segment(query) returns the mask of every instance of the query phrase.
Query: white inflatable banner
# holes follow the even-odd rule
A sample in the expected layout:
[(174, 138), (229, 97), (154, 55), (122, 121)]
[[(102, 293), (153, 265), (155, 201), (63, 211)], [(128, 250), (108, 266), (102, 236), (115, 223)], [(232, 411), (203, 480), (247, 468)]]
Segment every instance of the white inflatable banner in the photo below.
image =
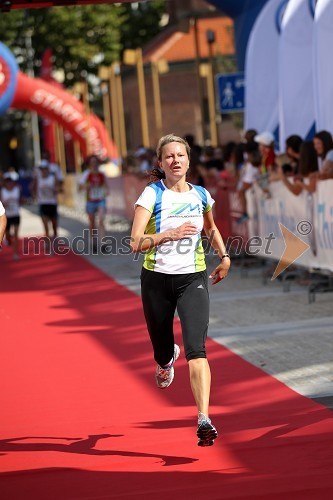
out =
[(262, 9), (256, 20), (251, 32), (247, 46), (245, 66), (245, 129), (253, 128), (260, 132), (267, 130), (274, 133), (278, 126), (278, 54), (279, 32), (284, 8), (286, 4), (286, 0), (269, 0)]
[(333, 0), (318, 0), (316, 6), (314, 24), (314, 52), (313, 56), (314, 74), (315, 106), (316, 131), (325, 130), (333, 133), (333, 69), (330, 63), (332, 57), (333, 37)]
[(312, 56), (313, 50), (313, 14), (309, 0), (289, 0), (281, 24), (281, 33), (279, 43), (279, 97), (280, 149), (284, 151), (285, 139), (292, 134), (297, 134), (305, 139), (314, 125), (315, 118), (314, 107), (313, 72)]

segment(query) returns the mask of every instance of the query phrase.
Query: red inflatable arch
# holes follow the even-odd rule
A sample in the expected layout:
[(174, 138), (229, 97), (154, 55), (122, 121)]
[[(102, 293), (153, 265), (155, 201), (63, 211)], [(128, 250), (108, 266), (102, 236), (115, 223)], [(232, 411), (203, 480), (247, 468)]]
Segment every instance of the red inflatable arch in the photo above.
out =
[(83, 104), (68, 92), (49, 83), (41, 79), (35, 78), (31, 78), (19, 71), (17, 77), (17, 82), (15, 94), (11, 106), (18, 109), (27, 109), (36, 111), (40, 115), (46, 117), (58, 123), (67, 131), (72, 135), (73, 139), (79, 141), (82, 150), (83, 156), (90, 154), (95, 154), (101, 158), (117, 158), (117, 152), (115, 146), (110, 139), (107, 131), (102, 121), (94, 114), (86, 114)]

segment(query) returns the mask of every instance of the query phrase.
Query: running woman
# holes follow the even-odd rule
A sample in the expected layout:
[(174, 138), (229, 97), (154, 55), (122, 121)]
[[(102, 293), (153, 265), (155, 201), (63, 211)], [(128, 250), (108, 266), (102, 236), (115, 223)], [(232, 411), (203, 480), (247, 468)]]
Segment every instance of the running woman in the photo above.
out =
[(134, 252), (144, 251), (145, 255), (141, 278), (141, 287), (143, 308), (157, 366), (155, 375), (157, 386), (162, 389), (169, 387), (174, 377), (174, 364), (180, 353), (180, 347), (174, 343), (173, 320), (177, 308), (181, 324), (185, 355), (189, 368), (190, 383), (198, 412), (198, 423), (197, 434), (199, 446), (212, 446), (218, 433), (209, 416), (209, 405), (211, 381), (211, 374), (205, 348), (209, 319), (209, 298), (207, 274), (201, 235), (202, 229), (219, 256), (221, 261), (210, 275), (214, 285), (227, 276), (230, 266), (230, 259), (219, 231), (215, 224), (212, 211), (214, 201), (207, 190), (202, 187), (191, 184), (186, 181), (190, 158), (190, 147), (185, 140), (170, 133), (160, 139), (157, 147), (158, 169), (152, 170), (152, 183), (147, 186), (135, 204), (135, 213), (131, 236), (131, 247)]
[(102, 242), (105, 235), (104, 221), (106, 212), (106, 202), (107, 190), (106, 177), (103, 173), (99, 171), (100, 162), (97, 156), (91, 155), (86, 160), (87, 169), (83, 173), (79, 182), (79, 190), (85, 190), (87, 199), (86, 204), (86, 210), (89, 220), (89, 232), (94, 251), (96, 248), (94, 234), (96, 227), (96, 215), (98, 215), (98, 240)]

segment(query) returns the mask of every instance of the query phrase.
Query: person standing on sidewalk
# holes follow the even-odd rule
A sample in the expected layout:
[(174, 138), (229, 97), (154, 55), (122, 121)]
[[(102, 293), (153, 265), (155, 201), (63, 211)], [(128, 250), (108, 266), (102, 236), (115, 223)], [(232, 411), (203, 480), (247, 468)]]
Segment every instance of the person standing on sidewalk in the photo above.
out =
[(155, 375), (157, 386), (162, 389), (169, 387), (174, 377), (174, 364), (180, 353), (180, 347), (174, 343), (173, 321), (176, 308), (181, 322), (185, 355), (188, 362), (191, 388), (198, 410), (198, 424), (197, 433), (199, 446), (212, 446), (218, 434), (209, 417), (209, 405), (211, 381), (211, 375), (205, 348), (209, 319), (209, 293), (204, 251), (202, 245), (201, 233), (202, 228), (221, 260), (210, 276), (214, 285), (227, 276), (230, 265), (230, 259), (220, 234), (213, 219), (212, 208), (214, 201), (207, 190), (203, 187), (190, 184), (186, 181), (190, 158), (190, 148), (186, 140), (173, 134), (169, 134), (160, 139), (157, 148), (158, 168), (152, 171), (151, 182), (145, 189), (137, 201), (131, 236), (131, 246), (133, 252), (145, 251), (145, 257), (141, 277), (141, 285), (143, 308), (157, 366)]

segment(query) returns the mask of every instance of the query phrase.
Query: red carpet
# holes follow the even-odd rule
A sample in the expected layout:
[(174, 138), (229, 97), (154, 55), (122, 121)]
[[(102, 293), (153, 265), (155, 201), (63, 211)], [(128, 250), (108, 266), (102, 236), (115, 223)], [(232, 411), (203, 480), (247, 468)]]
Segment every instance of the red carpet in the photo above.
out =
[(196, 414), (189, 386), (187, 366), (183, 356), (177, 361), (175, 382), (167, 391), (158, 390), (154, 384), (154, 365), (141, 309), (140, 299), (93, 267), (82, 258), (72, 255), (53, 257), (28, 257), (13, 263), (8, 250), (0, 256), (1, 276), (0, 281), (1, 358), (0, 495), (2, 500), (163, 499), (284, 499), (327, 499), (333, 497), (333, 412), (302, 397), (213, 341), (207, 343), (213, 378), (211, 413), (221, 435), (212, 448), (198, 448), (196, 444)]

